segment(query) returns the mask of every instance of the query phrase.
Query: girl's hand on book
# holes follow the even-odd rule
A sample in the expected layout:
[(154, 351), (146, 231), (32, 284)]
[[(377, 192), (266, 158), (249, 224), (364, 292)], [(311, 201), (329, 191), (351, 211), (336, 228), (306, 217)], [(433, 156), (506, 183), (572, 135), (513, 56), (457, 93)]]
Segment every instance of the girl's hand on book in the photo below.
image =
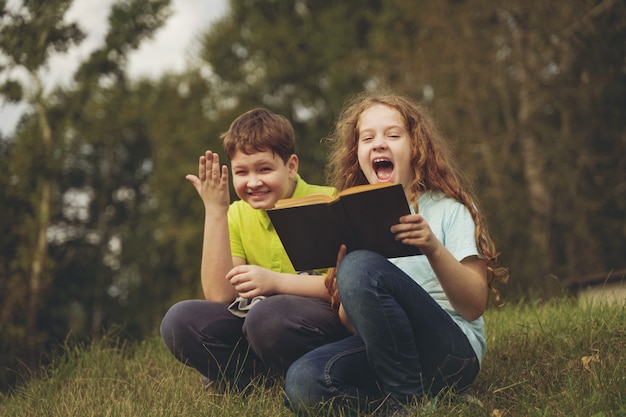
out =
[(214, 209), (223, 210), (227, 210), (230, 203), (230, 199), (228, 179), (228, 169), (226, 165), (220, 166), (219, 155), (209, 150), (204, 155), (199, 158), (199, 169), (198, 176), (189, 174), (185, 178), (192, 183), (204, 203), (206, 211)]
[(339, 249), (337, 257), (336, 266), (336, 268), (338, 268), (341, 262), (345, 257), (347, 252), (347, 248), (345, 244), (342, 244)]
[(392, 226), (391, 232), (395, 234), (395, 238), (405, 244), (415, 246), (425, 255), (429, 255), (436, 251), (436, 249), (442, 245), (432, 231), (426, 220), (419, 214), (409, 214), (411, 215), (401, 216), (399, 224)]

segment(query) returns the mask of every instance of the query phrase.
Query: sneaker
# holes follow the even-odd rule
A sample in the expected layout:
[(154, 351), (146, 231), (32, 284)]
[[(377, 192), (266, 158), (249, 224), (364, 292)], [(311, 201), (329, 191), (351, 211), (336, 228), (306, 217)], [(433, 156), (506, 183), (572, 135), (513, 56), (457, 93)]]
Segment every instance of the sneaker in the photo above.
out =
[(409, 416), (408, 411), (405, 407), (401, 406), (396, 406), (393, 410), (389, 410), (389, 412), (386, 416), (393, 417), (407, 417)]
[(213, 385), (214, 383), (214, 381), (203, 375), (201, 375), (201, 380), (204, 387), (205, 391), (209, 391)]
[(482, 408), (484, 408), (484, 404), (479, 399), (472, 395), (467, 393), (463, 394), (461, 394), (460, 397), (461, 401), (467, 403), (476, 405)]

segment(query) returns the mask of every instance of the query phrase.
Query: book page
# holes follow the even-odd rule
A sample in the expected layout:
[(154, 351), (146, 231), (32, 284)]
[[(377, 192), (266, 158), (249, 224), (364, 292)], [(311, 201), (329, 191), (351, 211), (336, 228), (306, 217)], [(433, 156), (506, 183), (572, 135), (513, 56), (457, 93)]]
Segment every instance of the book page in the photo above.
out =
[(326, 203), (328, 203), (334, 200), (334, 197), (329, 195), (320, 193), (321, 194), (314, 194), (278, 200), (274, 205), (274, 209), (308, 205)]
[(384, 182), (386, 183), (381, 183), (365, 184), (351, 187), (344, 190), (338, 193), (338, 196), (349, 195), (371, 190), (388, 187), (395, 185), (394, 183), (388, 182)]

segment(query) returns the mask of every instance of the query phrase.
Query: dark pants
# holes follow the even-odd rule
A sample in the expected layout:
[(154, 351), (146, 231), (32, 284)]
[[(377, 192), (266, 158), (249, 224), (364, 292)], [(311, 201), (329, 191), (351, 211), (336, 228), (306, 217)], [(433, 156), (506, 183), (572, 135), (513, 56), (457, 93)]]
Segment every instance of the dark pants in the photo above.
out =
[(304, 354), (322, 345), (342, 339), (348, 335), (339, 320), (336, 310), (323, 300), (289, 295), (275, 295), (258, 302), (248, 313), (245, 319), (237, 317), (228, 311), (228, 305), (202, 300), (189, 300), (180, 302), (171, 307), (162, 320), (160, 331), (165, 344), (178, 360), (196, 369), (203, 375), (214, 381), (243, 389), (257, 376), (272, 374), (284, 374), (290, 365)]
[(478, 360), (466, 336), (450, 316), (411, 278), (380, 255), (364, 251), (355, 251), (346, 256), (340, 266), (337, 278), (339, 293), (346, 311), (358, 334), (313, 350), (299, 359), (288, 370), (285, 388), (288, 405), (296, 411), (302, 412), (328, 401), (341, 408), (366, 411), (379, 406), (383, 399), (390, 398), (392, 403), (406, 404), (414, 398), (431, 397), (446, 388), (465, 389), (475, 378), (479, 370)]

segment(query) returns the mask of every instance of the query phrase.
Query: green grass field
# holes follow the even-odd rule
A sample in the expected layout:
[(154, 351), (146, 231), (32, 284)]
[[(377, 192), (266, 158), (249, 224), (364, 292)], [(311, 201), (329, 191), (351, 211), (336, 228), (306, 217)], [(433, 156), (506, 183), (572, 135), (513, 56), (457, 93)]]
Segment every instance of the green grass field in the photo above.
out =
[[(487, 323), (488, 351), (479, 377), (469, 392), (475, 401), (449, 396), (439, 399), (436, 409), (425, 412), (416, 406), (410, 415), (449, 416), (570, 416), (591, 417), (626, 416), (626, 308), (625, 304), (580, 305), (573, 300), (556, 299), (544, 304), (530, 304), (510, 305), (498, 310), (491, 308), (484, 317)], [(106, 339), (81, 347), (67, 349), (66, 354), (53, 365), (32, 378), (28, 384), (7, 395), (0, 396), (0, 417), (97, 416), (152, 417), (159, 416), (263, 416), (272, 417), (293, 415), (283, 406), (281, 388), (255, 389), (247, 399), (235, 393), (218, 395), (204, 390), (197, 373), (174, 360), (156, 336), (139, 344), (121, 344)], [(313, 415), (329, 416), (334, 414), (327, 410)]]

